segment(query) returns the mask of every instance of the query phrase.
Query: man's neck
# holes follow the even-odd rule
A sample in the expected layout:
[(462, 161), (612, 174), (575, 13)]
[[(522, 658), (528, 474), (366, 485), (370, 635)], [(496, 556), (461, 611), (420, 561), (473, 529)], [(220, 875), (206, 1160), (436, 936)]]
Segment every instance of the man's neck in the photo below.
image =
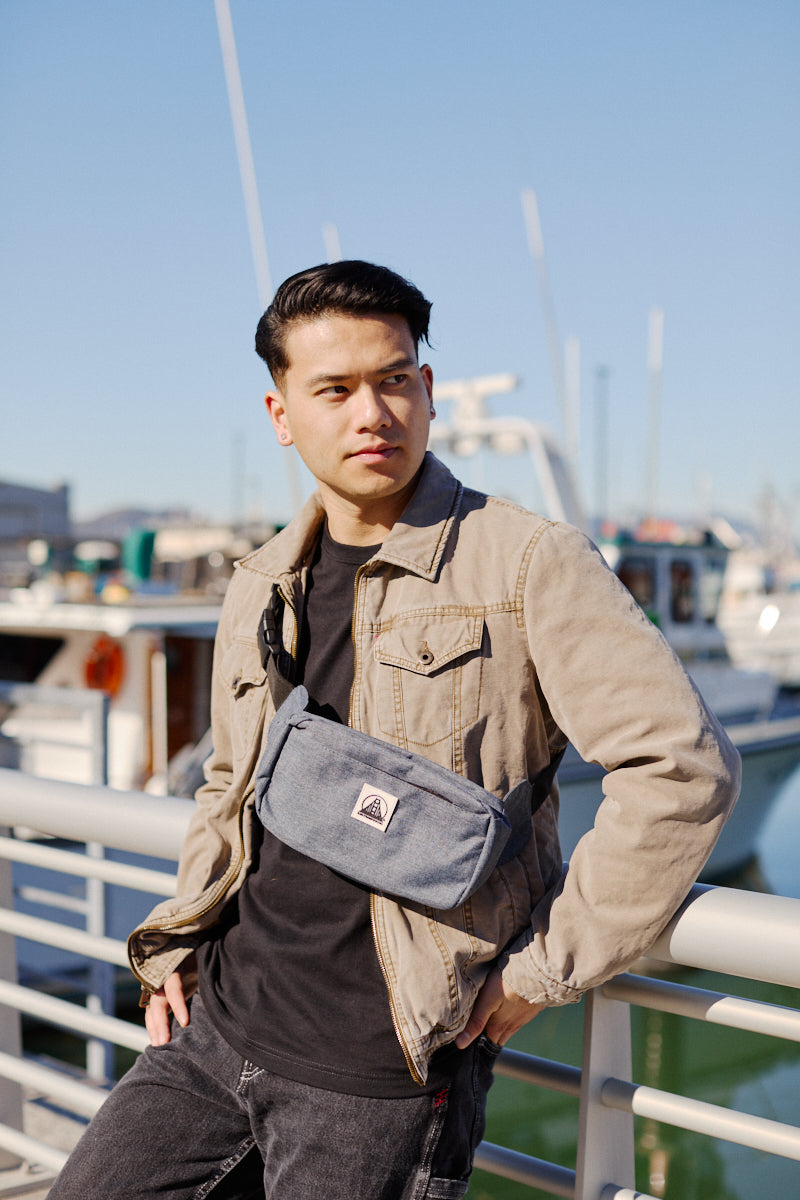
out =
[(358, 505), (320, 485), (320, 494), (327, 518), (329, 534), (333, 540), (343, 545), (360, 546), (374, 546), (382, 543), (406, 507), (416, 488), (419, 478), (419, 473), (411, 485), (401, 493), (388, 497), (378, 502), (372, 501), (363, 505)]

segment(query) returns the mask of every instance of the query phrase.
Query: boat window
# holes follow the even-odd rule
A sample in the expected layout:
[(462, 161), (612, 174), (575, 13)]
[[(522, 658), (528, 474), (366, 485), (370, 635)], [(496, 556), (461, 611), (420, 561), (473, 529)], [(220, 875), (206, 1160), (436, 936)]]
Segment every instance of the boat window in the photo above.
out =
[(693, 621), (694, 615), (693, 574), (691, 562), (676, 560), (671, 563), (670, 570), (670, 600), (671, 620), (676, 623), (687, 623)]
[(65, 643), (63, 638), (37, 636), (27, 633), (23, 635), (0, 633), (0, 680), (18, 683), (34, 683)]
[(726, 571), (726, 556), (709, 556), (704, 559), (705, 567), (700, 580), (700, 601), (703, 620), (710, 625), (716, 622)]
[(655, 605), (655, 566), (653, 561), (644, 557), (626, 556), (619, 565), (616, 572), (621, 581), (631, 593), (638, 604), (646, 611), (652, 610)]

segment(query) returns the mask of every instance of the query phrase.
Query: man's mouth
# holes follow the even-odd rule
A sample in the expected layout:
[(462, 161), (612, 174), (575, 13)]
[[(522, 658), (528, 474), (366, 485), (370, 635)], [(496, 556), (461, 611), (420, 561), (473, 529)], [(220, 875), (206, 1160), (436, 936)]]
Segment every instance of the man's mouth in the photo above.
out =
[(378, 462), (386, 460), (397, 450), (397, 446), (386, 444), (379, 444), (381, 445), (362, 448), (354, 452), (351, 457), (356, 457), (363, 461), (373, 462)]

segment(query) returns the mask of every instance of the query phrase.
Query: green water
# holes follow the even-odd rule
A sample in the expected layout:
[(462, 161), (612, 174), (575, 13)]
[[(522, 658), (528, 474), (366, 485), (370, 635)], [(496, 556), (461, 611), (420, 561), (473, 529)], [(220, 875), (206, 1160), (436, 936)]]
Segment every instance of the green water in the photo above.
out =
[[(632, 1010), (633, 1077), (636, 1082), (778, 1120), (800, 1125), (800, 1045), (636, 1008)], [(800, 1164), (636, 1118), (636, 1187), (667, 1200), (769, 1200), (770, 1196), (800, 1197)], [(486, 1138), (491, 1141), (573, 1169), (576, 1161), (578, 1100), (498, 1076), (491, 1093)], [(545, 1012), (512, 1040), (513, 1048), (580, 1067), (583, 1004)], [(800, 1004), (797, 991), (694, 971), (671, 973), (670, 980), (797, 1008)], [(536, 1200), (549, 1194), (476, 1170), (468, 1195), (470, 1200)]]

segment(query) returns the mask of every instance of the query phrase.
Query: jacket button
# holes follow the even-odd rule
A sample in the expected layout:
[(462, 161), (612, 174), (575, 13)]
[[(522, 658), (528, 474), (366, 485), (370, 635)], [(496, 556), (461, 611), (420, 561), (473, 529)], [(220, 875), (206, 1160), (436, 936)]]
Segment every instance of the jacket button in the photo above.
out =
[(433, 653), (428, 646), (426, 642), (422, 648), (419, 655), (419, 661), (424, 665), (429, 665), (434, 661), (434, 657)]

